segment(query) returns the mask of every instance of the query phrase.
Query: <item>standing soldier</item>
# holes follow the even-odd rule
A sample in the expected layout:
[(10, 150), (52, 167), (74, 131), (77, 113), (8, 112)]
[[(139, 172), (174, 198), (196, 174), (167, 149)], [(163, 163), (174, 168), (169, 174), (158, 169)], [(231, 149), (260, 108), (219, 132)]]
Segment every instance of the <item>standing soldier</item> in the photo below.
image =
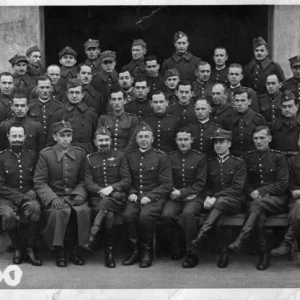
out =
[[(229, 150), (232, 138), (231, 132), (221, 129), (217, 129), (212, 136), (214, 143), (215, 157), (208, 159), (207, 168), (207, 173), (206, 188), (205, 192), (206, 196), (203, 207), (207, 210), (210, 211), (203, 223), (196, 238), (190, 243), (198, 248), (202, 247), (207, 237), (207, 234), (218, 221), (222, 215), (233, 214), (239, 213), (243, 210), (245, 202), (243, 191), (246, 178), (246, 166), (243, 159), (233, 156)], [(221, 252), (219, 260), (217, 264), (218, 268), (226, 268), (229, 262), (229, 258), (227, 248), (229, 241), (226, 235), (220, 237), (221, 244)]]
[(36, 82), (35, 78), (31, 78), (27, 73), (27, 71), (28, 61), (24, 55), (17, 54), (9, 60), (10, 63), (14, 72), (13, 77), (14, 75), (14, 81), (15, 91), (26, 95), (26, 96), (28, 100), (31, 92), (34, 88), (36, 84)]
[[(84, 149), (86, 153), (90, 153), (94, 152), (94, 146), (92, 145), (93, 135), (96, 129), (97, 123), (97, 113), (84, 102), (82, 102), (83, 96), (83, 90), (81, 84), (76, 77), (75, 79), (69, 80), (67, 88), (68, 92), (68, 103), (64, 106), (57, 110), (55, 112), (52, 118), (52, 124), (63, 120), (67, 121), (71, 123), (73, 128), (72, 143), (73, 146), (78, 146)], [(54, 145), (53, 134), (49, 129), (47, 142), (47, 146)]]
[(26, 57), (28, 61), (27, 74), (31, 77), (35, 78), (45, 74), (45, 69), (42, 67), (41, 62), (41, 53), (40, 49), (36, 46), (33, 46), (26, 50)]
[(162, 213), (164, 204), (168, 195), (172, 189), (172, 168), (170, 160), (166, 154), (158, 150), (152, 148), (153, 139), (154, 139), (152, 130), (150, 126), (142, 122), (137, 131), (136, 139), (139, 149), (128, 153), (127, 156), (132, 178), (132, 185), (128, 192), (129, 196), (126, 203), (123, 215), (123, 219), (128, 232), (129, 241), (131, 242), (132, 251), (128, 257), (123, 261), (123, 265), (132, 265), (140, 261), (140, 268), (146, 268), (152, 266), (153, 254), (153, 240), (155, 228), (155, 223), (160, 217)]
[(178, 101), (178, 99), (176, 95), (176, 88), (180, 80), (179, 73), (177, 69), (170, 69), (166, 71), (165, 70), (164, 76), (165, 82), (165, 86), (164, 93), (166, 98), (169, 102), (169, 106), (171, 106), (177, 103)]
[[(21, 264), (24, 259), (36, 267), (42, 265), (42, 261), (37, 257), (34, 249), (36, 246), (36, 241), (38, 230), (38, 223), (40, 215), (40, 205), (36, 199), (36, 193), (33, 188), (33, 176), (37, 158), (35, 153), (24, 148), (24, 141), (26, 138), (26, 131), (23, 125), (19, 124), (12, 124), (8, 129), (7, 133), (10, 147), (0, 153), (0, 216), (2, 220), (3, 226), (11, 240), (14, 248), (13, 264)], [(29, 225), (28, 229), (27, 242), (23, 250), (20, 240), (21, 238), (18, 228), (18, 219), (23, 215), (28, 221)]]
[(45, 144), (45, 136), (43, 127), (40, 122), (36, 122), (29, 117), (27, 113), (29, 109), (26, 96), (23, 94), (14, 94), (12, 106), (14, 113), (14, 117), (2, 122), (0, 125), (0, 150), (3, 150), (9, 148), (9, 142), (7, 134), (8, 128), (13, 124), (20, 124), (24, 126), (26, 133), (25, 147), (30, 150), (34, 152), (38, 153), (44, 148)]
[(94, 74), (99, 72), (102, 70), (101, 61), (99, 56), (101, 51), (100, 49), (99, 40), (90, 39), (84, 43), (84, 50), (87, 57), (86, 62), (85, 60), (84, 64), (89, 65), (92, 69), (92, 73)]
[(95, 153), (87, 155), (85, 171), (85, 186), (90, 195), (89, 202), (95, 216), (94, 221), (89, 238), (88, 248), (92, 248), (97, 234), (100, 230), (102, 226), (101, 224), (105, 222), (105, 265), (109, 268), (115, 268), (116, 266), (113, 253), (113, 234), (112, 230), (115, 212), (123, 213), (123, 211), (126, 200), (126, 191), (129, 187), (131, 182), (131, 178), (127, 160), (124, 153), (117, 150), (110, 149), (111, 141), (110, 131), (106, 127), (101, 127), (95, 131), (95, 144), (98, 149), (99, 150)]
[(262, 37), (258, 37), (253, 40), (253, 44), (254, 58), (244, 69), (244, 79), (243, 81), (245, 86), (252, 88), (256, 92), (258, 96), (267, 92), (265, 84), (267, 76), (271, 74), (276, 74), (281, 82), (285, 80), (284, 72), (279, 64), (271, 60), (268, 56), (269, 52), (268, 47), (266, 41)]
[(144, 57), (147, 51), (147, 46), (143, 39), (138, 39), (133, 41), (131, 49), (132, 55), (132, 59), (130, 63), (124, 66), (132, 74), (134, 78), (136, 78), (142, 75), (145, 75), (145, 64)]
[(128, 152), (128, 151), (132, 150), (131, 147), (132, 142), (131, 141), (136, 126), (138, 122), (137, 116), (133, 114), (125, 112), (124, 108), (125, 102), (124, 92), (120, 88), (116, 88), (111, 91), (110, 96), (110, 105), (112, 108), (112, 112), (106, 115), (101, 115), (98, 121), (97, 128), (106, 127), (110, 132), (110, 143), (111, 149), (116, 150)]
[(214, 52), (213, 59), (215, 63), (215, 67), (212, 69), (210, 77), (210, 81), (214, 83), (223, 83), (226, 87), (228, 84), (228, 76), (227, 78), (228, 72), (228, 67), (226, 67), (226, 62), (228, 58), (227, 51), (225, 47), (218, 47), (214, 49)]
[(13, 76), (10, 72), (4, 72), (0, 74), (0, 123), (3, 121), (13, 117), (14, 113), (12, 109), (12, 101), (13, 93), (14, 89)]
[(124, 68), (122, 68), (118, 76), (118, 83), (120, 87), (124, 93), (125, 99), (127, 104), (128, 103), (133, 101), (137, 98), (135, 93), (134, 92), (134, 86), (133, 88), (134, 79), (132, 75), (128, 69)]
[(51, 121), (53, 115), (56, 110), (62, 107), (62, 104), (54, 99), (51, 92), (52, 88), (51, 78), (46, 75), (42, 75), (37, 80), (37, 85), (36, 89), (38, 97), (32, 101), (28, 105), (28, 116), (34, 120), (41, 123), (43, 127), (45, 137), (47, 137), (48, 131)]
[(78, 246), (84, 245), (87, 241), (91, 226), (90, 222), (91, 216), (91, 211), (86, 200), (87, 196), (87, 192), (84, 188), (84, 176), (85, 154), (84, 150), (78, 147), (71, 146), (72, 136), (72, 128), (71, 123), (62, 121), (52, 125), (52, 130), (56, 144), (41, 151), (34, 176), (34, 185), (37, 193), (43, 206), (43, 216), (45, 220), (45, 226), (42, 232), (43, 237), (49, 249), (55, 249), (56, 253), (56, 265), (59, 267), (67, 267), (67, 262), (65, 248), (71, 248), (71, 259), (75, 265), (84, 265), (84, 261), (78, 251)]
[(203, 205), (203, 200), (201, 196), (206, 183), (207, 167), (206, 157), (200, 152), (191, 148), (193, 137), (191, 133), (181, 130), (177, 133), (176, 142), (179, 150), (169, 153), (173, 169), (173, 180), (174, 184), (173, 191), (170, 193), (169, 198), (165, 205), (162, 217), (163, 227), (167, 233), (171, 248), (172, 256), (172, 260), (179, 260), (182, 256), (179, 246), (178, 227), (177, 222), (180, 217), (184, 233), (186, 248), (186, 257), (182, 265), (183, 268), (191, 268), (196, 266), (198, 259), (192, 252), (189, 244), (194, 237), (197, 231), (198, 218)]
[(288, 178), (289, 172), (287, 163), (284, 155), (280, 151), (269, 149), (269, 144), (272, 138), (268, 126), (258, 126), (253, 133), (253, 139), (255, 144), (256, 150), (251, 151), (245, 156), (245, 160), (247, 167), (247, 177), (246, 192), (250, 200), (250, 212), (247, 217), (245, 222), (237, 239), (228, 246), (229, 250), (237, 252), (241, 251), (244, 247), (247, 241), (249, 241), (251, 233), (257, 222), (260, 247), (260, 258), (256, 268), (262, 271), (268, 268), (270, 263), (270, 255), (267, 243), (266, 232), (264, 224), (266, 219), (265, 214), (278, 214), (286, 212), (286, 204), (287, 196), (286, 192), (288, 185)]
[(189, 44), (189, 40), (187, 35), (181, 31), (174, 34), (174, 45), (176, 50), (174, 54), (169, 58), (164, 61), (162, 67), (162, 73), (168, 70), (175, 68), (179, 71), (181, 81), (182, 80), (187, 80), (192, 81), (196, 80), (194, 71), (196, 68), (200, 60), (200, 58), (193, 56), (188, 50)]

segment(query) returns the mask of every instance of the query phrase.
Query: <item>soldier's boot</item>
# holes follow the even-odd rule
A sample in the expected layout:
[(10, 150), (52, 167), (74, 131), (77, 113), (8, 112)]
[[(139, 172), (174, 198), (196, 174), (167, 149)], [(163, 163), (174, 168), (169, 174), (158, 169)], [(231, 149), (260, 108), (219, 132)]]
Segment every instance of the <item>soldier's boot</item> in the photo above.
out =
[(208, 231), (210, 230), (219, 219), (222, 215), (222, 212), (216, 209), (213, 209), (209, 214), (203, 223), (202, 227), (201, 227), (196, 239), (192, 240), (191, 243), (194, 246), (198, 248), (202, 248), (203, 245), (205, 240), (206, 240)]
[(28, 235), (27, 246), (25, 250), (25, 261), (35, 266), (40, 266), (42, 265), (42, 261), (36, 254), (35, 250), (34, 250), (36, 246), (36, 239), (38, 232), (38, 224), (37, 222), (29, 221)]
[(110, 228), (106, 228), (105, 231), (105, 266), (109, 268), (115, 268), (116, 266), (116, 265), (113, 252), (113, 229), (112, 227)]
[(198, 256), (191, 253), (187, 253), (187, 254), (184, 261), (183, 260), (182, 267), (185, 268), (193, 268), (198, 265)]
[(78, 246), (77, 245), (73, 245), (71, 249), (71, 261), (76, 265), (80, 265), (80, 266), (85, 264), (85, 262), (81, 255), (80, 255), (79, 251), (80, 251)]
[(287, 256), (291, 254), (292, 246), (299, 232), (299, 229), (297, 225), (295, 224), (291, 224), (288, 229), (284, 237), (284, 239), (280, 246), (272, 250), (271, 253), (272, 256)]
[(183, 254), (180, 249), (179, 245), (179, 241), (178, 228), (177, 229), (174, 225), (167, 222), (168, 223), (164, 223), (164, 228), (167, 236), (167, 240), (168, 240), (171, 252), (171, 259), (174, 260), (180, 260), (183, 256)]
[(234, 242), (233, 242), (228, 246), (228, 250), (235, 252), (239, 252), (243, 249), (245, 245), (248, 241), (249, 240), (254, 227), (259, 215), (259, 214), (255, 212), (251, 212), (249, 216), (247, 218), (244, 225), (243, 226), (239, 235)]
[(66, 252), (64, 248), (60, 246), (55, 246), (56, 260), (56, 265), (59, 267), (67, 267), (68, 263), (67, 262)]
[(131, 248), (131, 252), (127, 258), (122, 262), (123, 265), (128, 266), (133, 265), (138, 262), (140, 261), (140, 257), (141, 255), (137, 239), (129, 239)]
[(258, 270), (264, 271), (265, 270), (269, 267), (270, 263), (270, 255), (269, 250), (267, 244), (267, 236), (265, 228), (262, 224), (258, 229), (259, 231), (260, 250), (260, 257), (256, 267), (257, 271)]
[(13, 264), (20, 264), (22, 263), (24, 259), (23, 254), (20, 243), (20, 238), (17, 229), (11, 229), (6, 231), (11, 241), (14, 248), (13, 260)]
[(226, 268), (228, 266), (229, 262), (229, 254), (227, 248), (228, 247), (223, 247), (220, 252), (219, 257), (219, 261), (218, 259), (217, 266), (220, 268)]
[(140, 268), (147, 268), (151, 266), (152, 265), (153, 257), (153, 252), (152, 241), (143, 241), (142, 244), (142, 251), (140, 263)]

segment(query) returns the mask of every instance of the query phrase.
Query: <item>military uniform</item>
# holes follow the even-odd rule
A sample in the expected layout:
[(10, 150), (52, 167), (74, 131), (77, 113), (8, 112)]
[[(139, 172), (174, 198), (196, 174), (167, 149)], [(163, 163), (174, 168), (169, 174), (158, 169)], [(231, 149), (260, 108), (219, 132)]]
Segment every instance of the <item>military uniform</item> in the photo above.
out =
[(129, 103), (125, 104), (124, 108), (126, 112), (133, 114), (135, 114), (138, 118), (139, 121), (145, 117), (153, 112), (153, 109), (150, 104), (150, 100), (147, 99), (142, 101), (139, 101), (139, 99), (137, 99)]
[(142, 75), (144, 75), (146, 74), (145, 67), (145, 63), (144, 59), (137, 61), (133, 60), (128, 64), (123, 67), (127, 69), (128, 69), (134, 78), (136, 78)]
[(224, 125), (224, 121), (227, 116), (227, 115), (231, 115), (234, 110), (232, 106), (231, 106), (227, 103), (225, 103), (225, 104), (217, 106), (217, 105), (213, 107), (210, 116), (210, 118), (213, 122), (218, 124), (223, 127)]
[(180, 123), (180, 119), (174, 116), (165, 113), (160, 115), (153, 113), (141, 119), (145, 122), (152, 128), (153, 133), (154, 137), (153, 146), (154, 148), (168, 153), (176, 149), (176, 145), (175, 141), (177, 132), (178, 132)]
[(126, 103), (132, 102), (137, 99), (137, 97), (133, 90), (133, 88), (131, 88), (130, 91), (124, 91), (123, 89), (124, 95), (125, 93)]
[(27, 74), (31, 77), (36, 79), (38, 77), (45, 74), (45, 70), (40, 63), (38, 64), (40, 65), (36, 66), (32, 64), (29, 63), (27, 67)]
[(175, 89), (173, 90), (172, 90), (167, 87), (166, 86), (163, 92), (163, 93), (165, 96), (166, 100), (168, 100), (169, 101), (168, 106), (170, 106), (174, 105), (179, 102), (178, 98), (175, 93)]
[(138, 121), (137, 117), (133, 114), (123, 112), (122, 116), (116, 116), (112, 113), (107, 115), (101, 115), (98, 121), (97, 128), (104, 127), (109, 128), (111, 135), (111, 142), (112, 140), (111, 149), (118, 150), (127, 152), (131, 150), (131, 140), (133, 136), (134, 131)]
[(86, 59), (84, 63), (85, 64), (89, 65), (92, 69), (92, 74), (95, 74), (100, 72), (104, 69), (102, 67), (100, 58), (99, 57), (94, 61), (89, 60), (91, 59)]
[(192, 144), (192, 148), (197, 150), (203, 153), (208, 157), (214, 156), (213, 140), (211, 139), (212, 135), (217, 129), (221, 127), (220, 125), (208, 120), (207, 122), (203, 123), (196, 121), (185, 126), (184, 129), (191, 133), (194, 138), (194, 140)]
[[(61, 85), (57, 84), (56, 85), (52, 85), (52, 96), (53, 100), (55, 100), (63, 104), (67, 103), (68, 102), (68, 98), (66, 92), (62, 87)], [(38, 98), (38, 94), (36, 90), (36, 88), (34, 88), (31, 92), (29, 97), (29, 101), (31, 101)]]
[(194, 99), (196, 100), (200, 98), (205, 98), (212, 102), (212, 88), (214, 85), (215, 84), (210, 81), (205, 82), (201, 82), (197, 80), (198, 81), (193, 82), (193, 87), (192, 89), (194, 93)]
[(33, 120), (26, 115), (24, 118), (20, 119), (14, 116), (13, 118), (3, 121), (0, 125), (0, 150), (5, 150), (3, 149), (9, 148), (9, 142), (7, 138), (7, 131), (10, 126), (15, 123), (20, 123), (25, 127), (26, 133), (26, 137), (24, 147), (37, 153), (38, 153), (44, 148), (46, 139), (42, 125), (40, 123)]
[(293, 77), (290, 78), (283, 82), (281, 87), (281, 91), (290, 90), (293, 92), (296, 97), (298, 104), (300, 101), (300, 81)]
[(88, 107), (92, 107), (96, 112), (98, 116), (105, 113), (106, 104), (104, 101), (103, 96), (99, 91), (95, 90), (95, 89), (92, 85), (88, 84), (87, 86), (83, 86), (83, 91), (85, 94), (83, 100), (87, 105)]
[(38, 99), (36, 99), (30, 102), (28, 106), (29, 107), (28, 114), (29, 117), (38, 122), (40, 122), (43, 127), (45, 137), (47, 137), (48, 130), (51, 123), (51, 120), (53, 115), (56, 110), (62, 107), (61, 103), (53, 99), (53, 97), (49, 97), (51, 98), (46, 102), (43, 102)]
[[(44, 208), (43, 212), (46, 224), (42, 232), (43, 237), (48, 247), (59, 246), (63, 247), (65, 234), (68, 226), (68, 222), (72, 211), (77, 215), (77, 220), (78, 245), (81, 246), (87, 241), (91, 226), (90, 222), (91, 218), (91, 211), (86, 201), (81, 205), (74, 207), (74, 197), (78, 195), (86, 200), (87, 196), (87, 192), (84, 188), (84, 175), (85, 153), (81, 148), (70, 146), (66, 152), (62, 151), (57, 143), (55, 146), (46, 148), (41, 151), (34, 176), (34, 186)], [(51, 208), (51, 202), (58, 198), (65, 198), (64, 207), (59, 210)]]
[[(97, 113), (93, 109), (89, 107), (82, 101), (79, 105), (72, 105), (69, 103), (57, 110), (55, 112), (52, 117), (52, 124), (63, 120), (71, 123), (73, 128), (73, 134), (72, 145), (81, 147), (88, 153), (94, 152), (94, 147), (92, 143), (94, 133), (96, 129), (97, 123)], [(48, 131), (47, 147), (53, 145), (54, 143), (51, 130)]]
[(161, 77), (158, 73), (158, 75), (154, 77), (148, 76), (146, 76), (146, 79), (150, 88), (149, 96), (150, 94), (150, 96), (155, 92), (158, 90), (162, 91), (165, 87), (165, 82), (163, 77)]
[(64, 67), (66, 66), (61, 66), (61, 77), (59, 81), (59, 85), (65, 90), (66, 90), (67, 84), (69, 80), (77, 77), (77, 68), (78, 67), (74, 66), (70, 68)]
[(22, 76), (18, 75), (15, 72), (14, 77), (14, 78), (15, 92), (24, 93), (26, 96), (28, 100), (32, 91), (35, 87), (37, 82), (36, 83), (36, 78), (32, 78), (27, 74), (26, 74)]
[(231, 151), (234, 155), (239, 156), (243, 156), (250, 150), (254, 149), (253, 136), (253, 132), (257, 126), (263, 125), (268, 126), (267, 122), (263, 116), (255, 112), (250, 108), (248, 108), (247, 112), (243, 115), (238, 112), (235, 109), (231, 115), (227, 115), (224, 121), (224, 129), (232, 131), (232, 140)]
[(276, 120), (276, 118), (280, 117), (281, 113), (281, 101), (282, 93), (280, 92), (276, 95), (272, 94), (268, 94), (262, 95), (259, 98), (260, 112), (270, 124)]
[(225, 66), (221, 69), (217, 69), (216, 67), (211, 70), (210, 81), (214, 83), (214, 84), (218, 83), (222, 83), (226, 85), (226, 87), (229, 83), (228, 76), (228, 67)]
[(0, 123), (14, 116), (14, 113), (12, 109), (12, 96), (10, 95), (1, 94), (0, 97)]

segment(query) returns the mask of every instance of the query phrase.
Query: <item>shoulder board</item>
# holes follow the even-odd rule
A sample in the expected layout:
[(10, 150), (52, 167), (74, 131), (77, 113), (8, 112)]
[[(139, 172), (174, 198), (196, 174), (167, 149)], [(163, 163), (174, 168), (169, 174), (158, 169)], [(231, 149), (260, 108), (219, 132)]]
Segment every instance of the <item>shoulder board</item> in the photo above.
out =
[(45, 152), (53, 149), (53, 147), (47, 147), (43, 149), (42, 148), (41, 152)]
[(37, 102), (37, 99), (34, 99), (30, 100), (28, 104), (34, 103)]
[(53, 98), (52, 101), (60, 105), (61, 106), (63, 106), (63, 104), (57, 100)]
[(264, 118), (264, 116), (256, 112), (255, 111), (255, 116), (257, 116), (261, 118)]
[(290, 78), (289, 78), (282, 82), (282, 84), (283, 84), (292, 80), (294, 78), (292, 77)]
[(128, 150), (127, 155), (131, 153), (137, 152), (139, 149), (134, 149), (129, 151)]
[(256, 152), (258, 150), (251, 150), (246, 153), (249, 154)]
[[(131, 113), (125, 112), (126, 115), (131, 116), (137, 116), (135, 114)], [(111, 114), (110, 112), (109, 114)]]
[(88, 158), (98, 153), (96, 152), (88, 154), (87, 153), (87, 158)]
[(82, 148), (77, 146), (73, 146), (75, 150), (76, 149), (79, 150), (85, 153), (85, 152)]
[(8, 147), (7, 149), (0, 151), (0, 154), (2, 154), (6, 152), (8, 149), (9, 151)]
[(279, 154), (283, 154), (283, 152), (279, 151), (280, 150), (270, 149), (271, 152)]
[(178, 153), (178, 150), (174, 150), (176, 151), (169, 152), (168, 155), (175, 154), (173, 153)]
[(210, 121), (210, 123), (219, 127), (221, 127), (221, 125), (212, 121)]
[(94, 112), (96, 113), (96, 111), (94, 107), (88, 106), (88, 110), (89, 109)]
[(154, 151), (161, 154), (166, 154), (164, 151), (156, 149), (153, 148)]
[(209, 80), (208, 82), (209, 84), (213, 84), (214, 86), (214, 83), (213, 82)]
[(176, 105), (174, 104), (176, 103), (174, 103), (170, 105), (166, 108), (168, 109)]
[[(230, 157), (232, 157), (234, 159), (241, 161), (243, 161), (243, 158), (238, 157), (231, 154), (230, 153)], [(249, 150), (249, 152), (250, 152), (250, 151)]]
[(216, 160), (218, 158), (215, 156), (213, 157), (208, 158), (208, 161)]
[(257, 98), (262, 98), (268, 95), (266, 94), (268, 93), (266, 93), (257, 95), (259, 97)]
[(204, 155), (201, 151), (194, 149), (192, 149), (193, 152), (199, 154)]
[(29, 149), (24, 147), (23, 149), (28, 152), (33, 153), (35, 152)]
[(174, 118), (178, 120), (179, 120), (181, 119), (176, 116), (169, 114), (165, 114), (169, 117)]

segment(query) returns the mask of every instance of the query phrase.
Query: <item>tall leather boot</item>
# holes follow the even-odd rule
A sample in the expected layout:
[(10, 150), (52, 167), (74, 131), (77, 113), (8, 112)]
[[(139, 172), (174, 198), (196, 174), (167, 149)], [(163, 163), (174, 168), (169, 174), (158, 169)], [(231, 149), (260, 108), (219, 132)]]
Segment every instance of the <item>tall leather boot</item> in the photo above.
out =
[(163, 227), (167, 236), (167, 239), (168, 241), (171, 254), (171, 259), (174, 260), (180, 260), (183, 256), (179, 246), (179, 241), (178, 228), (173, 224), (169, 222), (164, 222)]
[(267, 236), (266, 231), (264, 225), (260, 222), (258, 229), (258, 232), (260, 244), (260, 257), (256, 267), (257, 270), (261, 270), (261, 271), (265, 270), (269, 267), (270, 263), (270, 255), (269, 250), (267, 244)]
[(20, 264), (22, 263), (24, 258), (23, 255), (20, 243), (20, 238), (18, 233), (18, 229), (12, 229), (10, 230), (6, 230), (7, 233), (11, 241), (14, 248), (13, 260), (13, 264)]
[(35, 222), (29, 221), (28, 235), (27, 246), (25, 250), (25, 261), (30, 263), (35, 266), (41, 266), (42, 264), (42, 260), (38, 257), (37, 256), (34, 249), (35, 249), (36, 245), (36, 239), (38, 232), (38, 226), (37, 222)]
[(133, 265), (136, 263), (140, 261), (140, 255), (141, 255), (137, 239), (129, 239), (131, 251), (127, 258), (122, 262), (123, 265), (128, 266)]
[(109, 268), (115, 268), (116, 266), (116, 265), (113, 252), (113, 229), (112, 227), (110, 228), (106, 228), (105, 231), (105, 266)]
[(191, 243), (194, 246), (198, 248), (200, 248), (203, 246), (205, 239), (206, 241), (208, 231), (210, 230), (219, 219), (222, 215), (222, 212), (216, 209), (213, 209), (209, 214), (203, 223), (203, 224), (196, 238), (197, 239), (192, 240)]
[(240, 252), (244, 247), (248, 240), (250, 239), (251, 233), (254, 227), (256, 222), (259, 215), (259, 214), (255, 212), (251, 212), (249, 216), (247, 218), (244, 225), (243, 226), (239, 235), (235, 241), (231, 243), (228, 247), (229, 250), (235, 252)]
[(140, 263), (140, 268), (147, 268), (151, 266), (152, 265), (153, 257), (153, 253), (152, 240), (150, 241), (143, 241), (142, 244), (142, 253)]
[(291, 254), (292, 246), (299, 232), (299, 227), (295, 224), (291, 224), (288, 229), (285, 235), (284, 234), (284, 239), (280, 246), (272, 250), (271, 253), (272, 256), (286, 256)]

